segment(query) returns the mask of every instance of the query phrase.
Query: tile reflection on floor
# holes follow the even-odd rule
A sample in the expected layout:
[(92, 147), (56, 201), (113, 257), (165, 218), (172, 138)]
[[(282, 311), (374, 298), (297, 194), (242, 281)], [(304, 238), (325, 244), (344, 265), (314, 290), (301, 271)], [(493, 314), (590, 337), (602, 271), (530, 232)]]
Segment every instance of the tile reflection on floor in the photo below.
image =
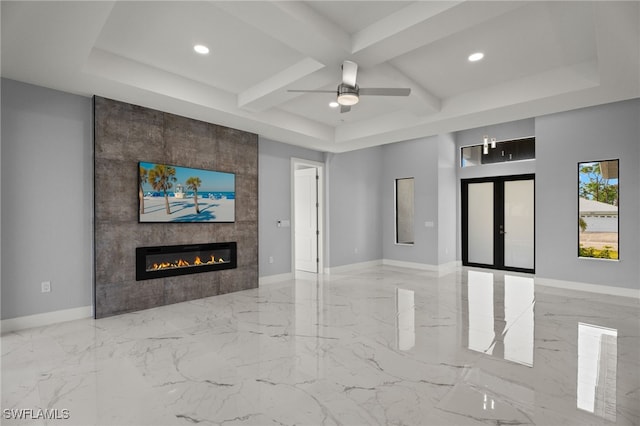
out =
[[(532, 276), (463, 268), (443, 278), (429, 272), (381, 266), (339, 275), (300, 278), (245, 291), (98, 320), (82, 320), (2, 335), (2, 424), (127, 425), (295, 425), (365, 425), (376, 424), (441, 425), (506, 424), (573, 425), (640, 425), (640, 341), (638, 300), (536, 286)], [(9, 410), (67, 411), (69, 420), (15, 420), (6, 415)]]

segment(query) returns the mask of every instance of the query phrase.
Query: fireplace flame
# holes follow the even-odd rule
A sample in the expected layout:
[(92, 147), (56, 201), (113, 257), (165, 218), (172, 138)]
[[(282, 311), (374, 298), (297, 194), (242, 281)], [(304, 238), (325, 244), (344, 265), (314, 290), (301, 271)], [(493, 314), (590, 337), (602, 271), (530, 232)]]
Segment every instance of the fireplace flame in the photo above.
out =
[(163, 262), (159, 263), (154, 263), (153, 266), (153, 270), (164, 269), (172, 267), (174, 267), (175, 266), (171, 263), (167, 262)]
[(210, 260), (203, 262), (199, 256), (196, 257), (191, 264), (189, 261), (183, 259), (179, 259), (173, 262), (167, 262), (153, 263), (151, 267), (147, 270), (158, 270), (174, 268), (180, 268), (185, 267), (202, 265), (220, 263), (225, 263), (225, 259), (221, 258), (216, 259), (214, 255), (211, 255)]

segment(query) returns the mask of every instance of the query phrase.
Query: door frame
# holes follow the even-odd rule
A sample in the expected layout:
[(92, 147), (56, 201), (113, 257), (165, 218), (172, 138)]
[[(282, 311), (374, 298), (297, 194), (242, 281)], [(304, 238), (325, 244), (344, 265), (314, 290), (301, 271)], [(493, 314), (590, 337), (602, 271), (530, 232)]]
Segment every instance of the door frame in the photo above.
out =
[(318, 232), (317, 243), (317, 255), (318, 259), (317, 266), (317, 274), (321, 274), (323, 270), (324, 260), (324, 242), (325, 238), (324, 225), (325, 210), (326, 206), (324, 192), (324, 163), (292, 157), (290, 171), (290, 195), (291, 239), (291, 271), (295, 276), (296, 268), (295, 255), (296, 251), (295, 236), (295, 171), (300, 168), (315, 168), (317, 171), (317, 201), (318, 205), (317, 210)]
[[(516, 175), (485, 177), (465, 179), (461, 179), (461, 224), (462, 262), (463, 266), (467, 266), (494, 269), (527, 273), (535, 273), (536, 220), (535, 219), (536, 204), (535, 195), (535, 174), (523, 174), (521, 175)], [(500, 226), (504, 224), (504, 183), (508, 181), (518, 181), (521, 180), (533, 180), (534, 190), (533, 235), (534, 239), (533, 264), (533, 269), (514, 267), (509, 267), (504, 265), (504, 234), (500, 232)], [(468, 185), (475, 183), (486, 183), (489, 182), (494, 183), (494, 209), (493, 232), (494, 240), (493, 244), (494, 250), (493, 257), (494, 261), (493, 265), (474, 263), (468, 261)]]

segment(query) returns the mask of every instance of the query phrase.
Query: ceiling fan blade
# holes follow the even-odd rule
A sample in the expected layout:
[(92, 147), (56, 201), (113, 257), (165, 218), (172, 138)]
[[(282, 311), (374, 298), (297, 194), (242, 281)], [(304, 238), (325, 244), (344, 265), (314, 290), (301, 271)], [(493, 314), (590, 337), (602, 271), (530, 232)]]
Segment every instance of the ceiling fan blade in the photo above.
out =
[(408, 96), (411, 92), (411, 88), (359, 88), (359, 95), (367, 95), (388, 96)]
[(336, 94), (336, 90), (314, 90), (294, 89), (289, 89), (288, 92), (307, 93), (331, 93)]
[(341, 105), (340, 109), (340, 113), (345, 113), (350, 111), (351, 110), (351, 106), (347, 105)]
[(342, 83), (349, 86), (354, 87), (356, 86), (356, 79), (358, 66), (355, 62), (349, 61), (344, 61), (342, 67)]

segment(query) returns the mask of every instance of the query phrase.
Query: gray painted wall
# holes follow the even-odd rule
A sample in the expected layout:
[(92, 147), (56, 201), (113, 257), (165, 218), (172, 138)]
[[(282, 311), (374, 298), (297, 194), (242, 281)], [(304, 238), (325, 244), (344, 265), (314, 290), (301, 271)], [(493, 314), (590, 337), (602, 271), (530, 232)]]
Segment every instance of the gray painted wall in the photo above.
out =
[[(536, 118), (535, 122), (536, 140), (536, 272), (539, 277), (637, 289), (640, 289), (640, 276), (638, 266), (640, 255), (640, 197), (638, 191), (640, 184), (640, 99), (627, 101), (560, 113)], [(578, 227), (577, 223), (577, 162), (620, 158), (620, 241), (620, 262), (577, 258)]]
[[(2, 155), (1, 159), (2, 205), (2, 266), (1, 277), (2, 319), (24, 316), (92, 305), (92, 280), (93, 262), (92, 251), (93, 169), (92, 116), (91, 99), (5, 79), (2, 79)], [(41, 293), (41, 281), (51, 281), (51, 293)]]
[(329, 262), (325, 266), (333, 267), (382, 259), (382, 218), (383, 198), (380, 189), (383, 165), (383, 146), (327, 156), (329, 207), (329, 217), (328, 226), (330, 230), (329, 247)]
[[(634, 100), (455, 133), (456, 204), (459, 205), (459, 179), (491, 175), (505, 175), (537, 172), (537, 275), (548, 278), (638, 288), (640, 272), (640, 238), (638, 226), (640, 191), (640, 129), (640, 100)], [(90, 99), (4, 79), (2, 83), (1, 220), (2, 229), (1, 262), (2, 319), (92, 305), (92, 123)], [(275, 220), (290, 218), (290, 157), (297, 157), (327, 163), (326, 190), (330, 216), (326, 219), (328, 267), (380, 259), (387, 248), (381, 234), (390, 230), (393, 243), (393, 218), (388, 227), (388, 208), (394, 200), (385, 193), (394, 187), (383, 188), (383, 177), (391, 174), (403, 143), (342, 154), (329, 155), (260, 138), (259, 146), (259, 260), (260, 276), (291, 272), (290, 229), (276, 228)], [(599, 158), (621, 158), (621, 262), (576, 259), (575, 205), (563, 209), (542, 209), (542, 205), (559, 205), (568, 196), (575, 197), (577, 162)], [(459, 147), (479, 143), (486, 132), (499, 140), (536, 135), (538, 147), (537, 161), (459, 169)], [(446, 196), (447, 166), (447, 135), (441, 136), (431, 149), (438, 159), (437, 217), (433, 215), (437, 231), (437, 257), (417, 261), (434, 264), (446, 262), (444, 224), (452, 204)], [(45, 179), (49, 189), (36, 192), (42, 205), (56, 206), (43, 215), (16, 202), (28, 188), (40, 188), (43, 177), (30, 171), (45, 168), (52, 162), (58, 167), (49, 170)], [(50, 255), (35, 267), (21, 252), (27, 243)], [(53, 291), (47, 295), (40, 292), (40, 281), (51, 280)], [(421, 149), (403, 154), (411, 158), (419, 157)], [(274, 255), (275, 264), (268, 264), (268, 255)], [(72, 258), (64, 269), (57, 265)], [(416, 261), (399, 255), (397, 260)], [(423, 157), (422, 168), (430, 161)], [(456, 216), (456, 229), (461, 220)], [(61, 194), (66, 194), (62, 205)]]
[[(438, 137), (425, 138), (391, 144), (383, 146), (383, 169), (381, 186), (383, 219), (383, 259), (434, 265), (438, 264), (438, 235), (437, 231), (438, 215)], [(414, 219), (415, 241), (414, 246), (395, 244), (395, 207), (394, 192), (395, 178), (415, 177), (415, 205)], [(424, 222), (432, 222), (434, 227), (426, 227)]]
[[(277, 221), (282, 219), (291, 220), (291, 158), (297, 158), (319, 162), (324, 162), (323, 153), (274, 141), (260, 137), (258, 142), (259, 168), (259, 277), (288, 273), (292, 271), (291, 258), (291, 236), (292, 228), (277, 228)], [(273, 257), (274, 262), (269, 265), (268, 258)]]

